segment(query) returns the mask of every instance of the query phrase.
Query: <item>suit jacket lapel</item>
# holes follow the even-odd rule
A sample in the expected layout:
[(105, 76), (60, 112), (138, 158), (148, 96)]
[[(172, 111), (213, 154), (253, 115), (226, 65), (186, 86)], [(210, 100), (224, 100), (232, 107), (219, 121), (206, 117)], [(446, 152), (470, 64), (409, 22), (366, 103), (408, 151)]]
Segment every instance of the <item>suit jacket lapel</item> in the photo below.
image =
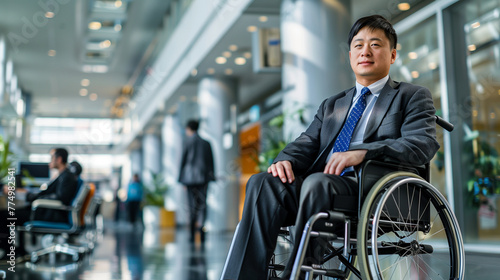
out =
[(323, 158), (324, 153), (329, 153), (333, 146), (333, 143), (337, 135), (340, 131), (347, 117), (348, 112), (354, 96), (355, 91), (355, 87), (350, 90), (345, 92), (344, 96), (339, 98), (335, 101), (333, 110), (332, 114), (328, 117), (326, 119), (327, 124), (326, 127), (329, 128), (326, 132), (329, 136), (329, 140), (325, 143), (329, 143), (323, 149), (317, 158), (317, 160)]
[(363, 139), (364, 141), (370, 137), (374, 133), (375, 133), (382, 121), (390, 107), (390, 105), (399, 90), (397, 89), (398, 83), (394, 82), (390, 77), (388, 81), (382, 90), (375, 104), (368, 122)]
[(355, 87), (350, 90), (346, 92), (345, 96), (340, 98), (335, 101), (334, 108), (331, 118), (328, 118), (328, 123), (327, 127), (329, 127), (331, 131), (328, 131), (329, 137), (328, 143), (332, 142), (340, 131), (345, 121), (354, 96), (355, 91)]
[(317, 157), (311, 167), (306, 171), (306, 175), (311, 172), (317, 171), (318, 166), (322, 166), (326, 159), (333, 146), (334, 139), (340, 131), (344, 123), (352, 101), (355, 91), (355, 87), (347, 91), (346, 91), (344, 96), (339, 98), (335, 101), (333, 110), (330, 115), (325, 117), (324, 122), (326, 123), (325, 130), (321, 133), (328, 135), (329, 139), (326, 145)]

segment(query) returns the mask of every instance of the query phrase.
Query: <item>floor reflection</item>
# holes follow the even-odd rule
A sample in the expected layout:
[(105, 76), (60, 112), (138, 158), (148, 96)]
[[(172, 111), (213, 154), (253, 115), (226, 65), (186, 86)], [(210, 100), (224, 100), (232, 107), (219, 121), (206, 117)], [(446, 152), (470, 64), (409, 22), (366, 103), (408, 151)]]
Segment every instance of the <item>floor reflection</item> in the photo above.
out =
[[(183, 228), (153, 229), (134, 228), (127, 223), (106, 223), (105, 232), (93, 253), (85, 257), (77, 263), (73, 263), (69, 257), (58, 257), (52, 265), (46, 258), (35, 264), (26, 263), (17, 265), (15, 273), (8, 272), (7, 280), (44, 280), (48, 279), (67, 280), (206, 280), (215, 280), (219, 279), (232, 236), (232, 232), (224, 233), (208, 233), (206, 244), (202, 247), (199, 241), (195, 244), (189, 243), (189, 231)], [(466, 277), (473, 279), (498, 279), (500, 268), (498, 264), (500, 260), (498, 256), (483, 254), (468, 254), (466, 258)], [(0, 269), (6, 270), (7, 266), (0, 263)]]

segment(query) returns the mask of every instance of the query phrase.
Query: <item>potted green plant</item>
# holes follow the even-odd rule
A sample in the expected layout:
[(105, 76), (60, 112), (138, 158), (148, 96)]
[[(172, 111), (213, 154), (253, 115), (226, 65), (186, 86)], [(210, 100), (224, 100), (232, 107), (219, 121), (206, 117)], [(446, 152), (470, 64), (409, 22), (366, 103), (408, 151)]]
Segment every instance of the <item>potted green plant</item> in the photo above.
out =
[(12, 158), (13, 158), (13, 154), (10, 150), (10, 140), (5, 140), (1, 135), (0, 138), (0, 185), (4, 184), (4, 179), (7, 177), (9, 170), (10, 167), (11, 169), (14, 161)]
[(175, 212), (166, 210), (165, 205), (165, 198), (169, 190), (169, 185), (165, 181), (161, 173), (150, 172), (151, 176), (151, 181), (144, 185), (144, 192), (145, 194), (143, 212), (143, 219), (145, 227), (152, 227), (150, 228), (159, 227), (168, 227), (175, 226)]
[(272, 118), (267, 124), (270, 129), (265, 135), (263, 135), (264, 140), (262, 152), (258, 156), (258, 158), (254, 159), (257, 163), (258, 171), (263, 172), (271, 165), (276, 157), (285, 147), (291, 140), (283, 140), (283, 126), (286, 118), (296, 118), (301, 124), (305, 124), (304, 114), (305, 110), (305, 107), (301, 107), (294, 111), (290, 112), (284, 112)]

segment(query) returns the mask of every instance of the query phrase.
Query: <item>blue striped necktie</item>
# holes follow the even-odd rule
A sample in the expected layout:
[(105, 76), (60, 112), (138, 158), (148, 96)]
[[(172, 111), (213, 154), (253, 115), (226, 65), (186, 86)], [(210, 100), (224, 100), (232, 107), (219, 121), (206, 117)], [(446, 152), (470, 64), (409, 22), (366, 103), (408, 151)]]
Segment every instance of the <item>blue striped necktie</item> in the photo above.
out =
[(334, 146), (331, 153), (339, 152), (343, 152), (348, 150), (351, 141), (352, 135), (354, 130), (366, 107), (366, 97), (371, 91), (365, 86), (361, 91), (361, 95), (355, 104), (335, 142)]

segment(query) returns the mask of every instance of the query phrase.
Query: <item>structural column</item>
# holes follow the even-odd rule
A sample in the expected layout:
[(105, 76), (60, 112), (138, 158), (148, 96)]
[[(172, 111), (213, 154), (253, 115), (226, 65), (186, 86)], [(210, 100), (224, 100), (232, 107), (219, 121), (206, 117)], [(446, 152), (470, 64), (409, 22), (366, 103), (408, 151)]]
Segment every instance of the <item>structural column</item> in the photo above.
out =
[(209, 231), (220, 231), (234, 229), (238, 221), (238, 211), (236, 211), (238, 202), (237, 164), (238, 148), (238, 143), (236, 135), (236, 82), (231, 79), (223, 79), (211, 77), (201, 79), (198, 90), (198, 98), (201, 122), (199, 132), (200, 136), (208, 140), (211, 144), (214, 156), (215, 170), (217, 181), (210, 184), (209, 188), (207, 201), (208, 207), (208, 215), (206, 225)]
[(155, 174), (162, 171), (161, 152), (161, 139), (159, 135), (153, 133), (149, 133), (144, 135), (142, 140), (143, 162), (143, 168), (142, 173), (143, 183), (148, 184), (152, 181), (151, 173)]
[[(283, 112), (285, 113), (284, 136), (286, 140), (293, 140), (305, 129), (312, 120), (320, 103), (325, 99), (341, 91), (354, 86), (354, 81), (348, 55), (348, 34), (351, 26), (350, 11), (350, 5), (348, 0), (329, 1), (325, 0), (283, 0), (281, 8), (281, 40), (283, 56), (282, 77), (282, 87), (284, 92), (283, 101)], [(304, 122), (294, 113), (300, 109), (306, 109), (303, 116)]]
[(131, 151), (130, 154), (131, 169), (130, 179), (132, 175), (137, 173), (138, 174), (142, 176), (143, 166), (143, 162), (142, 149), (138, 148)]
[(163, 150), (163, 165), (165, 169), (165, 179), (170, 188), (166, 202), (166, 208), (172, 211), (176, 211), (176, 225), (188, 225), (188, 209), (187, 192), (178, 181), (183, 144), (183, 126), (179, 119), (178, 114), (171, 114), (166, 116), (162, 128)]

